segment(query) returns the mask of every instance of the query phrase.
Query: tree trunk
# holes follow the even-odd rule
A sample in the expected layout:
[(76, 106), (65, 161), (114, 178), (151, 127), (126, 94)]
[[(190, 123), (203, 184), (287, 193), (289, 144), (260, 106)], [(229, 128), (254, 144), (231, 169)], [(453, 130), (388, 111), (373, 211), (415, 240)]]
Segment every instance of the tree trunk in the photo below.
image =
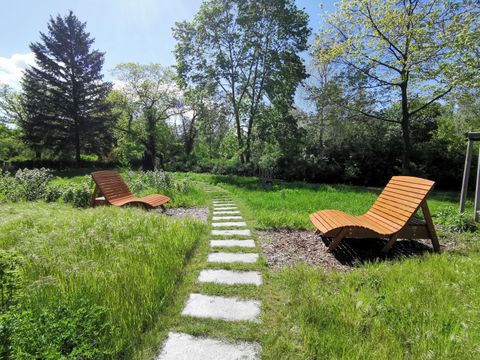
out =
[(240, 160), (243, 165), (245, 162), (244, 152), (243, 145), (243, 140), (241, 130), (240, 117), (238, 109), (235, 106), (234, 111), (236, 125), (237, 135), (238, 144), (240, 152)]
[(248, 163), (250, 162), (251, 154), (251, 137), (253, 122), (253, 116), (252, 114), (249, 120), (247, 132), (246, 146), (245, 151), (245, 162)]
[(156, 122), (154, 116), (151, 114), (147, 114), (147, 140), (146, 149), (144, 153), (143, 166), (143, 171), (155, 170), (155, 165), (157, 153), (156, 152)]
[(40, 148), (35, 148), (34, 153), (35, 151), (35, 159), (37, 160), (41, 160), (41, 156), (42, 152)]
[(410, 132), (410, 115), (408, 107), (407, 83), (406, 82), (401, 86), (402, 102), (402, 118), (401, 123), (403, 144), (402, 155), (402, 175), (409, 175), (411, 171), (410, 164), (411, 149)]
[(79, 166), (81, 161), (80, 141), (79, 126), (78, 120), (75, 120), (75, 140), (74, 138), (75, 144), (75, 157), (77, 166)]

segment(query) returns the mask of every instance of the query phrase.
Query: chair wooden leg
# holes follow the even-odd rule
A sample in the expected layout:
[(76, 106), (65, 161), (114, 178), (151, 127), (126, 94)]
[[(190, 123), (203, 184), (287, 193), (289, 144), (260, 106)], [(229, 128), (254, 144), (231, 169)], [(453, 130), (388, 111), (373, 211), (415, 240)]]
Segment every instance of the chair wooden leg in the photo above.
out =
[(436, 232), (428, 205), (426, 201), (427, 200), (424, 200), (421, 205), (422, 211), (426, 222), (427, 230), (429, 234), (432, 244), (432, 246), (435, 252), (439, 253), (440, 251), (440, 246)]
[(96, 205), (96, 198), (98, 194), (98, 192), (99, 190), (97, 185), (95, 185), (95, 187), (91, 197), (90, 205), (91, 207), (95, 207)]
[(346, 229), (342, 229), (337, 236), (334, 237), (332, 241), (329, 245), (326, 250), (328, 252), (332, 252), (338, 245), (345, 236), (346, 232), (347, 232)]
[(386, 245), (383, 247), (382, 252), (387, 253), (388, 253), (391, 248), (392, 248), (396, 241), (398, 237), (398, 234), (393, 234), (389, 239)]

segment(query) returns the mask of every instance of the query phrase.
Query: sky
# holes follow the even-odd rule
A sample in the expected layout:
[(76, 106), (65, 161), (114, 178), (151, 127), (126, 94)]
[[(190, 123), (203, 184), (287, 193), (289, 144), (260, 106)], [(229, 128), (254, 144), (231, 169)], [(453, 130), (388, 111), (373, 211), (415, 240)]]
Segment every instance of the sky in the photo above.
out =
[[(0, 0), (0, 78), (1, 82), (18, 88), (23, 69), (35, 60), (29, 48), (30, 43), (39, 40), (39, 31), (46, 32), (49, 16), (59, 14), (66, 15), (71, 9), (80, 20), (87, 23), (87, 30), (95, 40), (94, 47), (106, 53), (104, 68), (105, 79), (112, 80), (111, 70), (118, 64), (126, 62), (151, 63), (159, 63), (163, 65), (173, 65), (175, 61), (173, 53), (175, 42), (172, 35), (172, 28), (177, 21), (192, 20), (200, 5), (202, 0), (14, 0)], [(324, 1), (322, 10), (321, 0), (296, 0), (297, 6), (306, 10), (310, 17), (310, 27), (315, 31), (321, 27), (321, 12), (333, 10), (333, 1)]]

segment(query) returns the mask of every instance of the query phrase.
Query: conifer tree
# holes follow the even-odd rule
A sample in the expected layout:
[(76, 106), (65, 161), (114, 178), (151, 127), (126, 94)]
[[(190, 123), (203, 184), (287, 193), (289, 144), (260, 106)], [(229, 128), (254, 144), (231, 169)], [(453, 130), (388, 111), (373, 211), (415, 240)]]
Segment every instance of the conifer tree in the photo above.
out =
[(31, 44), (30, 48), (35, 55), (36, 65), (26, 69), (22, 82), (24, 97), (24, 107), (27, 115), (20, 125), (24, 132), (27, 143), (37, 151), (48, 148), (58, 154), (74, 154), (76, 161), (80, 162), (82, 151), (102, 155), (109, 151), (113, 143), (113, 138), (110, 131), (114, 121), (110, 106), (105, 99), (111, 89), (111, 84), (103, 81), (102, 68), (104, 61), (104, 53), (90, 48), (95, 41), (86, 30), (86, 23), (82, 23), (71, 11), (64, 17), (59, 15), (49, 20), (47, 33), (40, 33), (40, 41)]

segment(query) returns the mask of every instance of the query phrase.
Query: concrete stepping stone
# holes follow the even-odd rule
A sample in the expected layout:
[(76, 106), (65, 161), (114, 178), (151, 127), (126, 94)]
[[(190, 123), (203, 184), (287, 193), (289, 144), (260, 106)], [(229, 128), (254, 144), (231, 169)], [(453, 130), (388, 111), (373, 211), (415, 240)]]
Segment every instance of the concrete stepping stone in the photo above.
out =
[(251, 231), (248, 229), (244, 229), (240, 230), (213, 230), (211, 231), (211, 235), (216, 236), (228, 236), (232, 235), (243, 236), (249, 236), (251, 235)]
[(213, 221), (226, 220), (241, 220), (242, 218), (242, 216), (213, 216), (212, 219)]
[(212, 225), (214, 227), (245, 227), (247, 223), (243, 222), (213, 222)]
[(242, 253), (220, 252), (216, 252), (208, 254), (207, 262), (212, 263), (253, 263), (257, 262), (259, 255), (256, 253)]
[(233, 239), (229, 240), (211, 240), (210, 242), (210, 246), (213, 247), (237, 247), (254, 248), (255, 244), (254, 240), (248, 239), (250, 240), (242, 240)]
[(182, 333), (169, 333), (168, 337), (161, 353), (155, 360), (255, 360), (260, 359), (260, 354), (261, 348), (259, 344), (251, 342), (235, 342), (211, 338), (197, 337)]
[(215, 215), (233, 214), (240, 214), (240, 211), (239, 210), (235, 210), (219, 211), (214, 210), (213, 213)]
[(227, 210), (238, 210), (238, 207), (236, 206), (215, 206), (212, 208), (216, 211)]
[(250, 284), (260, 286), (262, 283), (262, 277), (260, 273), (255, 271), (235, 271), (225, 270), (219, 269), (221, 270), (202, 270), (199, 276), (198, 281), (202, 283), (211, 283), (231, 285), (240, 284)]
[(201, 294), (193, 293), (190, 296), (184, 309), (181, 315), (204, 318), (219, 319), (230, 321), (255, 321), (260, 313), (260, 301), (254, 300), (241, 300), (235, 297), (209, 296)]

